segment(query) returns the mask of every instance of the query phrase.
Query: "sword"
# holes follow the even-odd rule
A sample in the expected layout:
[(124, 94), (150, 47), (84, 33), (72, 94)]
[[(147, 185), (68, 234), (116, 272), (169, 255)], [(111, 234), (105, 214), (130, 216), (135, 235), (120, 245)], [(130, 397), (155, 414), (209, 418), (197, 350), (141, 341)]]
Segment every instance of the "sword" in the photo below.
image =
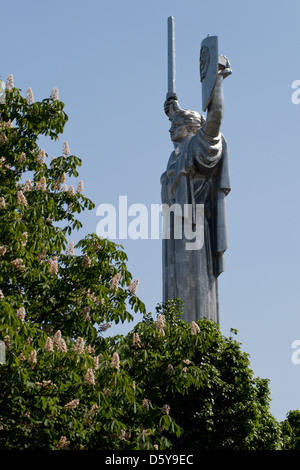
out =
[(168, 19), (168, 91), (166, 96), (167, 100), (172, 99), (177, 100), (176, 88), (175, 84), (176, 80), (176, 74), (175, 51), (175, 20), (171, 15)]

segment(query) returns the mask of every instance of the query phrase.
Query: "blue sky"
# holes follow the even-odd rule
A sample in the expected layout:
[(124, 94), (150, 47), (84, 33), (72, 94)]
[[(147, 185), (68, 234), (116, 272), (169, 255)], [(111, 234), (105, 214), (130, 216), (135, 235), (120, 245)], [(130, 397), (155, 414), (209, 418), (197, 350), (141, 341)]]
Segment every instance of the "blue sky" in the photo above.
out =
[[(224, 335), (230, 335), (230, 327), (238, 330), (237, 339), (249, 355), (254, 375), (269, 378), (272, 395), (271, 410), (277, 419), (283, 420), (289, 410), (300, 409), (300, 366), (292, 363), (292, 343), (300, 338), (299, 259), (300, 220), (299, 212), (300, 130), (300, 106), (292, 103), (292, 82), (300, 79), (300, 5), (298, 1), (263, 1), (240, 2), (233, 0), (208, 2), (173, 0), (156, 1), (130, 0), (92, 0), (16, 1), (12, 4), (6, 1), (1, 7), (1, 60), (0, 75), (4, 80), (13, 72), (15, 85), (25, 92), (31, 86), (36, 100), (49, 96), (53, 87), (57, 87), (69, 118), (64, 134), (59, 142), (41, 141), (49, 156), (61, 154), (63, 140), (68, 140), (71, 152), (84, 160), (79, 176), (84, 182), (86, 195), (98, 205), (108, 203), (118, 206), (119, 196), (127, 196), (128, 204), (141, 203), (147, 206), (160, 203), (160, 175), (165, 169), (172, 147), (168, 132), (169, 122), (162, 109), (167, 90), (167, 17), (173, 14), (176, 22), (177, 93), (182, 107), (201, 111), (201, 89), (199, 77), (199, 61), (200, 43), (206, 35), (218, 35), (220, 52), (229, 57), (234, 74), (224, 81), (225, 112), (222, 130), (228, 142), (230, 157), (231, 192), (227, 199), (230, 246), (226, 256), (226, 271), (220, 278), (221, 329)], [(161, 300), (161, 240), (120, 240), (129, 257), (129, 269), (140, 281), (138, 293), (151, 312)], [(95, 231), (99, 218), (94, 210), (81, 216), (85, 227), (73, 240)], [(117, 327), (114, 332), (126, 332), (132, 328), (132, 324)]]

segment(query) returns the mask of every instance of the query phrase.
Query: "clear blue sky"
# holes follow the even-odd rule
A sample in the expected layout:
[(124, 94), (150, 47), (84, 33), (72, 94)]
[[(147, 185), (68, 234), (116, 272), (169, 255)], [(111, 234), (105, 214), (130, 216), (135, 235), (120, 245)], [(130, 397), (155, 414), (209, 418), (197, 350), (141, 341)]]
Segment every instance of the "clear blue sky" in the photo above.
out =
[[(117, 206), (119, 195), (127, 195), (128, 204), (141, 203), (149, 206), (160, 202), (160, 175), (164, 171), (172, 146), (168, 135), (169, 123), (163, 111), (167, 82), (167, 17), (173, 15), (176, 21), (177, 90), (181, 106), (201, 111), (201, 90), (199, 76), (199, 56), (201, 40), (208, 35), (218, 35), (220, 51), (229, 57), (234, 74), (225, 81), (225, 114), (222, 130), (228, 141), (232, 190), (227, 200), (230, 246), (226, 257), (227, 269), (220, 279), (221, 329), (224, 335), (230, 335), (230, 328), (236, 328), (243, 350), (250, 354), (251, 366), (256, 376), (269, 378), (272, 395), (271, 412), (281, 421), (290, 409), (300, 409), (300, 366), (292, 363), (292, 342), (300, 338), (299, 257), (300, 219), (299, 211), (300, 133), (300, 106), (292, 103), (292, 82), (300, 79), (300, 2), (262, 1), (241, 2), (234, 0), (208, 2), (173, 0), (154, 1), (132, 0), (92, 0), (16, 1), (12, 3), (4, 1), (1, 7), (1, 60), (0, 75), (4, 80), (12, 72), (16, 85), (25, 92), (30, 86), (37, 101), (49, 95), (54, 86), (59, 87), (60, 99), (65, 102), (69, 121), (60, 142), (40, 142), (50, 156), (60, 154), (63, 141), (68, 140), (71, 152), (84, 160), (79, 177), (84, 180), (85, 192), (96, 204), (110, 203)], [(129, 259), (129, 267), (134, 277), (140, 278), (139, 295), (151, 312), (161, 300), (161, 241), (149, 240), (121, 240)], [(84, 229), (77, 237), (96, 231), (98, 219), (94, 211), (83, 215)], [(126, 332), (134, 325), (128, 325), (113, 331)]]

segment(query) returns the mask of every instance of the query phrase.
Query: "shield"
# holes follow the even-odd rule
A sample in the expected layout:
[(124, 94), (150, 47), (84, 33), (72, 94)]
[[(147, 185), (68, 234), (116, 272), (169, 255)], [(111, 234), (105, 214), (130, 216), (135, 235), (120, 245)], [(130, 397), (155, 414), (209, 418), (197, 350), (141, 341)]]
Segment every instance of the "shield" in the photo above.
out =
[(219, 60), (218, 53), (218, 36), (208, 36), (201, 42), (200, 59), (200, 78), (202, 85), (202, 107), (203, 111), (206, 111), (210, 102), (211, 101), (216, 83), (218, 71), (218, 64)]

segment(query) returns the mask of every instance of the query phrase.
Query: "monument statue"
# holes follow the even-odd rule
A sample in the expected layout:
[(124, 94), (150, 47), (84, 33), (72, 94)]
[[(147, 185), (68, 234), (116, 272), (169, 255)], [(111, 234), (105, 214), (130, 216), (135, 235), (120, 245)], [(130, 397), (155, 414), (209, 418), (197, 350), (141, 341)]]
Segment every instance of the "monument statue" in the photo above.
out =
[[(226, 57), (218, 54), (218, 38), (210, 35), (202, 41), (200, 55), (200, 74), (202, 85), (202, 109), (207, 112), (206, 118), (195, 111), (183, 109), (179, 105), (175, 89), (175, 65), (174, 20), (171, 16), (168, 20), (168, 91), (164, 107), (165, 112), (171, 121), (170, 134), (175, 149), (170, 156), (166, 170), (161, 177), (161, 194), (163, 207), (179, 207), (183, 210), (170, 212), (168, 221), (169, 227), (168, 236), (163, 238), (163, 300), (179, 298), (183, 303), (185, 321), (192, 322), (204, 317), (219, 323), (218, 277), (224, 270), (224, 254), (228, 245), (225, 199), (230, 190), (228, 163), (228, 153), (226, 141), (220, 130), (224, 110), (223, 79), (232, 73), (229, 61)], [(202, 215), (199, 219), (203, 233), (203, 242), (200, 247), (187, 249), (187, 242), (191, 240), (185, 234), (184, 225), (187, 218), (195, 231), (197, 221), (197, 208), (202, 208)], [(191, 207), (191, 211), (185, 212), (184, 206)], [(180, 236), (178, 236), (178, 219), (180, 230)]]

